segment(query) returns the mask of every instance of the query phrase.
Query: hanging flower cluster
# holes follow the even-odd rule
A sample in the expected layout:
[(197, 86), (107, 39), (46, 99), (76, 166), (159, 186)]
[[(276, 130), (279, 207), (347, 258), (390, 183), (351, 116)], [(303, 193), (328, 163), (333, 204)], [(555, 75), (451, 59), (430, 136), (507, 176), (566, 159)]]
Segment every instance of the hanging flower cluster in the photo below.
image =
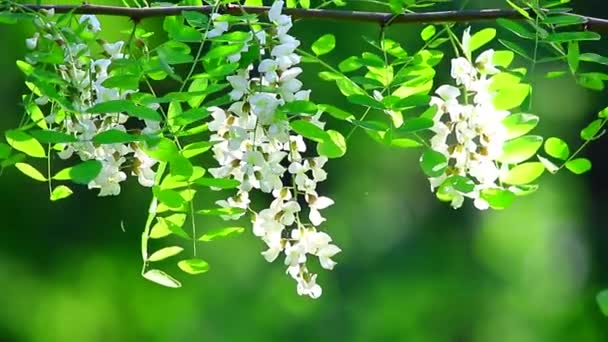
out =
[[(460, 191), (451, 186), (447, 186), (442, 189), (451, 200), (452, 207), (457, 208), (461, 207), (465, 197), (473, 198), (475, 207), (482, 210), (489, 208), (489, 204), (479, 194), (485, 189), (500, 188), (498, 181), (502, 171), (497, 161), (503, 153), (503, 146), (507, 138), (507, 130), (502, 121), (511, 113), (506, 110), (497, 110), (493, 103), (495, 92), (490, 89), (491, 76), (500, 72), (493, 64), (494, 50), (490, 49), (482, 53), (473, 61), (462, 56), (451, 60), (451, 76), (455, 81), (457, 86), (443, 85), (436, 90), (436, 96), (432, 97), (430, 104), (437, 108), (432, 129), (434, 135), (430, 141), (433, 150), (441, 153), (449, 161), (444, 173), (437, 177), (430, 177), (432, 191), (445, 184), (451, 176), (461, 176), (474, 180), (474, 185), (469, 192)], [(467, 51), (470, 39), (470, 29), (466, 29), (462, 41), (463, 50)]]
[[(111, 43), (101, 42), (104, 57), (95, 60), (91, 51), (91, 41), (86, 41), (80, 37), (87, 34), (94, 36), (101, 31), (100, 21), (93, 15), (84, 15), (79, 18), (79, 26), (75, 31), (63, 25), (59, 30), (53, 21), (38, 18), (34, 21), (40, 32), (36, 32), (33, 37), (26, 40), (26, 45), (30, 50), (35, 50), (41, 45), (54, 49), (60, 47), (65, 62), (53, 65), (54, 71), (64, 81), (59, 92), (69, 96), (71, 102), (67, 104), (69, 111), (53, 106), (44, 120), (51, 130), (67, 134), (76, 138), (77, 142), (61, 144), (58, 154), (60, 158), (67, 159), (75, 154), (83, 161), (95, 160), (101, 163), (101, 169), (96, 178), (88, 183), (89, 189), (99, 189), (99, 196), (118, 195), (121, 189), (119, 184), (126, 180), (128, 170), (137, 177), (140, 184), (147, 187), (153, 186), (155, 173), (151, 168), (157, 163), (143, 151), (141, 143), (127, 143), (97, 144), (93, 139), (101, 133), (110, 131), (127, 132), (125, 124), (130, 117), (121, 112), (111, 113), (90, 113), (89, 109), (97, 104), (118, 100), (125, 100), (135, 90), (124, 90), (104, 86), (104, 82), (111, 77), (110, 68), (116, 61), (129, 58), (123, 51), (125, 43), (121, 41)], [(154, 134), (160, 131), (159, 122), (145, 120), (141, 134)], [(48, 96), (39, 96), (35, 100), (36, 105), (45, 106), (50, 102)], [(25, 60), (32, 65), (39, 63), (36, 52)], [(47, 18), (52, 17), (54, 13), (49, 12)], [(70, 35), (70, 39), (66, 39), (66, 35)]]
[[(301, 58), (295, 51), (301, 42), (287, 33), (292, 26), (291, 17), (281, 14), (284, 1), (275, 1), (268, 14), (272, 27), (268, 30), (260, 30), (252, 34), (250, 42), (254, 40), (260, 45), (261, 57), (257, 65), (250, 64), (232, 76), (227, 77), (232, 87), (230, 97), (234, 101), (227, 110), (216, 107), (211, 109), (213, 118), (208, 127), (214, 133), (211, 138), (215, 158), (220, 166), (209, 170), (215, 178), (231, 177), (240, 183), (237, 194), (227, 200), (217, 201), (218, 205), (233, 210), (225, 219), (237, 219), (250, 209), (249, 194), (253, 189), (272, 194), (274, 199), (268, 208), (253, 213), (253, 232), (265, 242), (268, 249), (262, 253), (267, 262), (272, 262), (283, 252), (287, 272), (297, 281), (297, 293), (315, 298), (321, 295), (322, 289), (316, 282), (316, 276), (307, 267), (307, 255), (317, 256), (323, 269), (332, 269), (336, 263), (331, 258), (340, 251), (328, 234), (316, 230), (325, 220), (319, 211), (335, 203), (329, 198), (317, 194), (317, 183), (325, 180), (328, 174), (323, 170), (327, 157), (306, 157), (307, 146), (302, 136), (291, 134), (288, 113), (282, 110), (283, 106), (294, 101), (308, 101), (310, 90), (302, 90), (302, 82), (297, 79), (303, 70), (297, 66)], [(322, 129), (325, 125), (320, 119), (321, 113), (302, 117)], [(309, 223), (304, 223), (301, 217), (303, 204), (307, 206)], [(222, 33), (228, 29), (221, 24), (215, 22), (213, 32)], [(234, 61), (241, 59), (238, 55), (228, 57)], [(246, 43), (243, 52), (248, 49)]]

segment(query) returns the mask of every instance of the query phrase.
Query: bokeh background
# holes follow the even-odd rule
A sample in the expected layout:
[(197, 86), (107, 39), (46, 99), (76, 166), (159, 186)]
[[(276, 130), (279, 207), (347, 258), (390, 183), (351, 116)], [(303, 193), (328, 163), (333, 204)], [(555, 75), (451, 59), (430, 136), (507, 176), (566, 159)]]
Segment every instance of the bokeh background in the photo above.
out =
[[(383, 148), (358, 130), (345, 157), (329, 163), (329, 179), (320, 188), (337, 202), (327, 211), (326, 229), (342, 249), (336, 270), (318, 275), (325, 292), (318, 301), (298, 296), (281, 263), (267, 264), (259, 254), (264, 245), (249, 231), (235, 238), (200, 245), (199, 252), (211, 265), (211, 271), (201, 276), (183, 276), (168, 263), (167, 267), (184, 282), (182, 289), (165, 289), (140, 278), (139, 241), (150, 193), (131, 180), (118, 198), (100, 198), (80, 187), (72, 198), (51, 204), (45, 185), (26, 178), (14, 169), (6, 170), (0, 180), (0, 341), (401, 341), (608, 341), (608, 318), (602, 316), (594, 300), (598, 291), (608, 286), (608, 181), (607, 138), (593, 144), (584, 153), (595, 162), (591, 172), (580, 178), (564, 172), (554, 176), (544, 175), (538, 193), (520, 199), (506, 212), (478, 212), (469, 204), (457, 212), (434, 199), (417, 164), (418, 151)], [(538, 133), (563, 137), (573, 146), (579, 145), (578, 131), (608, 104), (605, 92), (588, 92), (568, 77), (548, 80), (542, 75), (563, 65), (539, 67), (534, 75), (534, 112), (542, 117)], [(22, 111), (18, 103), (26, 88), (14, 62), (25, 54), (24, 39), (32, 33), (29, 25), (1, 26), (0, 131), (16, 126)], [(374, 25), (309, 20), (297, 23), (294, 31), (306, 48), (319, 35), (332, 31), (338, 38), (338, 49), (327, 58), (332, 64), (368, 48), (360, 36), (377, 37), (380, 28)], [(313, 90), (313, 100), (350, 108), (332, 84), (318, 80), (316, 65), (306, 65), (303, 80)], [(413, 53), (421, 45), (416, 24), (392, 26), (387, 34)], [(572, 5), (578, 13), (608, 18), (608, 4), (601, 0), (573, 1)], [(110, 40), (126, 39), (127, 19), (103, 18), (103, 35)], [(469, 1), (468, 8), (506, 7), (502, 1)], [(162, 35), (161, 20), (147, 20), (144, 25)], [(582, 49), (608, 54), (604, 41)], [(438, 82), (447, 81), (448, 58), (440, 66)], [(199, 216), (199, 226), (215, 228), (220, 222)], [(211, 193), (196, 200), (202, 208), (220, 195)], [(330, 120), (329, 126), (346, 133), (349, 128)], [(357, 2), (359, 9), (374, 8)], [(458, 0), (444, 8), (460, 6)]]

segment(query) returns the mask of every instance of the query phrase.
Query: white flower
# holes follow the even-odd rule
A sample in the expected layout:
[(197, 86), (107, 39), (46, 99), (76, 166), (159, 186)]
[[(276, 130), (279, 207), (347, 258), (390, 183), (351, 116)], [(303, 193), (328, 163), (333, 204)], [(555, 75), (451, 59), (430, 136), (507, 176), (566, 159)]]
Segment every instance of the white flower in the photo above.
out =
[(492, 75), (500, 72), (500, 70), (496, 68), (493, 63), (494, 51), (493, 49), (489, 49), (480, 54), (476, 59), (475, 64), (480, 73)]
[(213, 23), (214, 28), (211, 30), (207, 31), (207, 33), (206, 37), (209, 38), (214, 38), (220, 36), (229, 29), (229, 24), (227, 21), (219, 20), (217, 19), (221, 19), (221, 15), (217, 13), (213, 13), (211, 16), (211, 19)]
[(341, 251), (341, 249), (335, 245), (331, 244), (327, 244), (324, 246), (319, 248), (316, 255), (319, 257), (319, 260), (322, 267), (331, 271), (337, 263), (331, 259), (335, 255)]
[(252, 113), (257, 116), (261, 124), (270, 124), (278, 107), (280, 103), (275, 94), (267, 93), (257, 93), (252, 95), (250, 99), (251, 109)]
[(466, 55), (470, 53), (470, 44), (471, 36), (470, 32), (471, 28), (469, 27), (464, 30), (462, 40), (461, 42), (462, 48)]
[(290, 266), (296, 266), (297, 264), (301, 264), (306, 262), (306, 252), (303, 245), (299, 243), (292, 244), (288, 242), (285, 247), (284, 251), (286, 256), (285, 259), (285, 265)]
[(321, 225), (326, 219), (322, 217), (319, 211), (328, 207), (334, 204), (333, 200), (327, 197), (323, 196), (318, 196), (316, 192), (311, 192), (306, 194), (306, 200), (308, 203), (310, 208), (309, 217), (310, 222), (315, 226)]
[(123, 45), (124, 47), (124, 42), (122, 41), (118, 41), (114, 43), (107, 43), (103, 44), (104, 51), (110, 56), (111, 56), (111, 59), (121, 59), (125, 56), (121, 52)]
[(322, 293), (322, 288), (316, 283), (316, 279), (317, 275), (315, 274), (308, 273), (308, 271), (304, 271), (300, 265), (296, 265), (288, 268), (287, 272), (297, 281), (297, 293), (300, 295), (306, 295), (314, 299), (320, 297)]
[(253, 231), (254, 235), (261, 237), (268, 236), (276, 236), (280, 237), (281, 232), (285, 227), (277, 221), (275, 217), (278, 213), (277, 211), (269, 208), (261, 211), (256, 215), (254, 216), (253, 223)]
[(284, 249), (283, 242), (281, 238), (276, 236), (272, 236), (271, 238), (265, 238), (265, 242), (267, 243), (268, 249), (261, 253), (267, 262), (273, 262), (279, 255)]
[(259, 72), (264, 74), (264, 78), (268, 81), (269, 85), (278, 81), (279, 77), (277, 73), (278, 65), (276, 61), (272, 59), (265, 59), (260, 62), (260, 63), (258, 67)]
[(99, 21), (95, 15), (82, 15), (79, 19), (79, 23), (87, 22), (87, 27), (91, 32), (96, 33), (100, 31), (101, 29), (101, 25)]
[(121, 189), (119, 183), (123, 181), (127, 178), (126, 174), (118, 169), (124, 160), (125, 159), (120, 159), (122, 160), (108, 162), (103, 165), (100, 174), (93, 181), (88, 184), (88, 189), (96, 188), (100, 188), (99, 196), (115, 196), (119, 194)]
[(439, 117), (445, 113), (451, 113), (460, 111), (460, 106), (458, 100), (459, 95), (460, 97), (460, 90), (457, 88), (450, 85), (442, 85), (434, 92), (440, 97), (432, 97), (430, 102), (430, 106), (437, 105)]
[(38, 32), (37, 32), (30, 38), (26, 39), (26, 47), (31, 50), (33, 50), (37, 47), (39, 36), (40, 36)]
[(459, 57), (451, 60), (451, 77), (455, 79), (458, 85), (464, 85), (468, 90), (472, 84), (476, 79), (477, 71), (471, 63), (470, 61), (463, 57)]
[(248, 77), (248, 73), (242, 73), (238, 75), (230, 76), (226, 77), (226, 79), (231, 85), (233, 89), (230, 94), (230, 96), (233, 101), (237, 101), (241, 99), (246, 93), (248, 89), (249, 82)]
[(155, 178), (156, 174), (154, 170), (150, 169), (156, 164), (156, 160), (150, 157), (144, 152), (140, 149), (136, 149), (134, 153), (134, 157), (137, 162), (135, 163), (136, 167), (133, 173), (138, 176), (138, 180), (141, 185), (147, 187), (152, 187), (155, 183)]

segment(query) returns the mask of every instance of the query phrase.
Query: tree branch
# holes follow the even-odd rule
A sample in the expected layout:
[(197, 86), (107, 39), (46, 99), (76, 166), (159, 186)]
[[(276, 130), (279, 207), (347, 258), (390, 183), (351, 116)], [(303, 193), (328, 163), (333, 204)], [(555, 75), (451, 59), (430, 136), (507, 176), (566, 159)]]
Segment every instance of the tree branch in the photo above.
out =
[[(499, 18), (518, 19), (523, 19), (523, 16), (514, 10), (506, 9), (494, 9), (408, 13), (396, 15), (391, 13), (320, 9), (298, 9), (293, 8), (282, 10), (295, 18), (310, 19), (321, 19), (339, 21), (349, 21), (366, 22), (382, 24), (411, 23), (430, 23), (469, 22), (495, 20)], [(183, 11), (192, 11), (204, 13), (212, 12), (212, 6), (183, 6), (165, 7), (133, 8), (97, 5), (41, 5), (27, 4), (20, 6), (37, 11), (54, 9), (56, 13), (66, 13), (72, 11), (77, 14), (86, 14), (124, 16), (137, 20), (145, 18), (178, 15)], [(583, 16), (572, 14), (583, 18), (585, 27), (593, 30), (608, 32), (608, 19)], [(270, 7), (261, 7), (247, 6), (241, 7), (233, 5), (228, 5), (223, 8), (221, 12), (231, 14), (241, 14), (242, 9), (249, 13), (266, 13)]]

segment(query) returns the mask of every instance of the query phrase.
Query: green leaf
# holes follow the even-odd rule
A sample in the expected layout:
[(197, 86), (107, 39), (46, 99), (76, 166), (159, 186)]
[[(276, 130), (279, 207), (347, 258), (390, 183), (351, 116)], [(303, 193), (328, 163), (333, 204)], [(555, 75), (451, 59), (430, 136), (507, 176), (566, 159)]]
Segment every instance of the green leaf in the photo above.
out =
[(400, 133), (411, 133), (429, 129), (433, 127), (434, 123), (432, 119), (421, 117), (417, 117), (415, 118), (407, 119), (396, 131)]
[(493, 100), (494, 105), (497, 110), (509, 110), (514, 108), (520, 106), (527, 97), (530, 91), (530, 86), (526, 84), (518, 84), (508, 88), (504, 88), (499, 90)]
[(506, 0), (508, 5), (515, 10), (523, 17), (531, 21), (535, 21), (534, 20), (526, 10), (518, 6), (510, 0)]
[(222, 228), (212, 230), (204, 234), (197, 240), (201, 241), (208, 242), (229, 237), (235, 235), (243, 233), (245, 229), (241, 227), (228, 227)]
[(428, 148), (421, 156), (419, 161), (422, 169), (425, 174), (430, 177), (437, 177), (443, 174), (448, 164), (447, 158), (441, 153)]
[(0, 159), (5, 159), (9, 157), (10, 155), (11, 149), (9, 145), (2, 143), (0, 143)]
[(355, 94), (347, 97), (347, 100), (352, 103), (355, 104), (383, 110), (387, 107), (381, 102), (369, 96), (360, 94)]
[(523, 48), (519, 45), (513, 42), (501, 39), (498, 39), (499, 43), (500, 43), (508, 49), (513, 52), (530, 61), (534, 60), (528, 55), (528, 54), (524, 48)]
[(587, 20), (583, 16), (567, 14), (562, 14), (564, 15), (559, 15), (547, 17), (543, 19), (543, 23), (549, 25), (565, 26), (582, 24)]
[(489, 90), (493, 91), (497, 91), (503, 89), (515, 87), (520, 84), (521, 78), (513, 74), (505, 72), (502, 72), (492, 76), (490, 85)]
[(605, 316), (608, 316), (608, 290), (604, 290), (600, 292), (596, 295), (596, 300), (602, 312)]
[(338, 68), (342, 73), (346, 73), (350, 72), (355, 71), (363, 67), (363, 65), (360, 61), (359, 57), (355, 56), (350, 56), (338, 64)]
[(604, 124), (604, 120), (600, 119), (597, 119), (593, 121), (579, 133), (582, 139), (587, 141), (592, 140), (594, 140), (602, 128)]
[(596, 91), (601, 91), (603, 90), (605, 86), (604, 84), (604, 80), (597, 75), (592, 73), (588, 73), (584, 74), (579, 74), (577, 78), (577, 83), (582, 86), (589, 89)]
[(354, 115), (343, 110), (328, 104), (318, 104), (318, 109), (329, 114), (336, 119), (348, 121), (355, 119)]
[(5, 132), (5, 137), (9, 145), (15, 149), (35, 158), (45, 158), (46, 154), (44, 148), (38, 141), (28, 134), (22, 131), (16, 130), (10, 130)]
[(15, 166), (17, 169), (27, 176), (35, 180), (42, 182), (46, 182), (48, 180), (47, 179), (44, 175), (31, 165), (26, 163), (16, 163)]
[(205, 173), (205, 169), (201, 167), (197, 166), (193, 168), (192, 176), (188, 179), (186, 179), (182, 176), (167, 175), (163, 180), (160, 185), (162, 189), (173, 189), (177, 188), (186, 187), (192, 184), (196, 180), (202, 177)]
[(26, 158), (25, 154), (21, 153), (17, 153), (9, 156), (4, 160), (0, 163), (0, 167), (1, 167), (5, 168), (13, 165), (19, 162), (23, 162)]
[(515, 196), (512, 192), (506, 190), (495, 188), (489, 189), (483, 189), (480, 194), (481, 198), (485, 200), (489, 204), (491, 208), (497, 210), (501, 210), (506, 208), (511, 205)]
[(356, 120), (352, 120), (352, 123), (356, 126), (363, 128), (367, 130), (382, 132), (383, 132), (387, 131), (389, 127), (386, 123), (380, 121), (368, 120), (362, 121)]
[(422, 40), (426, 42), (427, 41), (433, 37), (436, 33), (436, 27), (433, 25), (428, 25), (422, 30), (420, 35), (421, 35)]
[(281, 109), (288, 113), (297, 113), (312, 114), (316, 114), (318, 110), (317, 105), (309, 101), (299, 100), (286, 103)]
[(515, 185), (519, 185), (531, 183), (542, 175), (545, 169), (543, 164), (540, 162), (528, 162), (516, 166), (512, 169), (505, 175), (501, 177), (501, 181), (507, 184)]
[(102, 82), (102, 86), (109, 88), (114, 88), (124, 90), (133, 90), (137, 91), (139, 88), (139, 83), (140, 79), (139, 75), (129, 74), (123, 75), (118, 75), (107, 78), (106, 80)]
[(511, 139), (516, 138), (525, 134), (529, 132), (536, 127), (539, 121), (538, 116), (531, 114), (521, 113), (517, 113), (519, 114), (514, 114), (507, 117), (503, 120), (503, 124), (507, 130), (507, 139)]
[(208, 22), (208, 17), (204, 14), (199, 12), (191, 11), (182, 11), (182, 15), (190, 25), (196, 27), (200, 27), (202, 28), (206, 26)]
[(197, 214), (203, 215), (216, 216), (221, 216), (225, 215), (227, 216), (243, 214), (245, 211), (245, 209), (237, 208), (228, 207), (224, 208), (220, 208), (204, 209), (197, 211)]
[(423, 106), (427, 106), (430, 100), (430, 96), (426, 94), (414, 94), (401, 99), (395, 102), (392, 107), (394, 109), (409, 109), (415, 107)]
[(403, 148), (414, 148), (422, 146), (422, 144), (417, 141), (413, 139), (403, 138), (395, 138), (397, 139), (392, 139), (390, 143), (390, 146), (394, 147)]
[(551, 161), (543, 156), (537, 155), (537, 157), (542, 164), (543, 164), (547, 171), (548, 171), (553, 174), (557, 173), (558, 172), (560, 168)]
[(506, 29), (518, 36), (525, 39), (534, 40), (536, 36), (536, 34), (518, 22), (509, 19), (500, 18), (496, 19), (496, 23)]
[(157, 52), (159, 60), (159, 65), (163, 71), (167, 71), (172, 72), (172, 71), (169, 65), (178, 64), (191, 63), (195, 58), (190, 54), (190, 47), (186, 44), (181, 42), (173, 41), (168, 41), (157, 48)]
[(36, 140), (42, 143), (49, 143), (53, 144), (60, 143), (67, 143), (78, 142), (77, 138), (71, 135), (62, 132), (49, 130), (33, 130), (29, 132)]
[(319, 127), (312, 123), (308, 121), (302, 120), (295, 120), (290, 123), (291, 128), (297, 133), (307, 138), (316, 142), (322, 142), (331, 140), (329, 134)]
[(178, 267), (183, 271), (190, 274), (199, 274), (207, 272), (209, 269), (209, 264), (205, 261), (201, 259), (196, 259), (194, 258), (192, 259), (181, 260), (178, 264)]
[(186, 145), (182, 150), (182, 154), (184, 157), (189, 159), (196, 156), (204, 153), (211, 149), (212, 145), (212, 143), (204, 141), (199, 141), (201, 142), (196, 142)]
[(187, 180), (192, 176), (194, 168), (190, 160), (186, 158), (179, 154), (169, 161), (170, 168), (170, 175), (179, 179)]
[(514, 54), (512, 51), (506, 50), (497, 50), (499, 51), (495, 51), (493, 58), (493, 63), (497, 66), (499, 66), (505, 68), (509, 67), (509, 66), (512, 62), (514, 58)]
[(172, 246), (170, 247), (166, 247), (159, 250), (155, 252), (151, 255), (148, 257), (147, 261), (154, 262), (158, 261), (163, 260), (176, 255), (182, 252), (184, 248), (177, 246)]
[(579, 175), (589, 171), (592, 167), (592, 163), (587, 159), (585, 158), (577, 158), (567, 162), (565, 165), (566, 168), (575, 174)]
[(180, 208), (186, 201), (180, 194), (179, 192), (173, 190), (167, 189), (162, 189), (158, 186), (154, 186), (153, 189), (154, 196), (163, 204), (172, 209)]
[(129, 107), (133, 105), (131, 101), (125, 100), (113, 100), (111, 101), (103, 102), (95, 105), (87, 110), (88, 113), (93, 113), (97, 114), (106, 113), (117, 113), (126, 112)]
[(549, 137), (545, 143), (544, 148), (545, 152), (552, 157), (562, 160), (566, 160), (570, 156), (570, 152), (569, 147), (567, 143), (561, 139), (554, 137)]
[(136, 105), (130, 101), (126, 100), (113, 100), (111, 101), (103, 102), (96, 105), (92, 107), (87, 110), (88, 113), (100, 114), (115, 113), (121, 113), (126, 112), (130, 116), (137, 117), (137, 118), (155, 121), (161, 121), (161, 117), (159, 113), (154, 110), (150, 108)]
[(475, 183), (470, 179), (466, 177), (460, 176), (452, 176), (448, 178), (445, 181), (450, 183), (454, 189), (460, 192), (464, 193), (468, 193), (474, 190), (475, 188)]
[(579, 59), (582, 61), (587, 62), (591, 62), (608, 66), (608, 58), (595, 53), (582, 53), (584, 54), (580, 54)]
[(592, 41), (601, 39), (601, 35), (597, 33), (589, 31), (583, 31), (579, 32), (561, 32), (553, 33), (549, 34), (546, 40), (550, 42), (559, 43), (569, 42), (574, 41)]
[(43, 129), (48, 129), (44, 113), (42, 111), (39, 107), (39, 106), (34, 103), (31, 103), (26, 106), (27, 112), (30, 116), (31, 120), (36, 123), (37, 126)]
[(99, 144), (129, 143), (141, 140), (141, 136), (137, 136), (129, 134), (123, 131), (116, 129), (111, 129), (106, 131), (99, 133), (93, 137), (93, 142)]
[(0, 24), (15, 24), (18, 22), (19, 16), (15, 13), (14, 13), (7, 11), (2, 11), (4, 12), (0, 12)]
[(71, 189), (64, 185), (59, 185), (53, 189), (50, 196), (50, 200), (52, 201), (56, 201), (67, 198), (68, 197), (72, 195), (73, 193)]
[(175, 143), (167, 138), (162, 138), (159, 143), (152, 147), (144, 148), (144, 152), (149, 156), (160, 161), (165, 162), (169, 162), (175, 159), (179, 155), (179, 151)]
[(317, 151), (319, 155), (325, 156), (329, 158), (340, 158), (345, 154), (347, 149), (347, 145), (345, 139), (341, 133), (333, 130), (328, 130), (326, 133), (328, 134), (330, 139), (319, 143), (317, 146)]
[(205, 108), (193, 108), (186, 111), (180, 113), (174, 116), (170, 117), (169, 121), (172, 126), (185, 126), (204, 119), (210, 115), (210, 112)]
[(163, 286), (173, 288), (177, 288), (181, 287), (181, 283), (166, 273), (160, 270), (152, 269), (143, 274), (143, 277), (151, 281)]
[(577, 71), (579, 67), (580, 63), (580, 54), (579, 45), (577, 41), (570, 41), (568, 44), (568, 50), (567, 59), (569, 67), (572, 73), (575, 74)]
[(232, 43), (228, 45), (222, 45), (212, 48), (205, 56), (206, 59), (222, 59), (235, 54), (241, 52), (243, 47), (243, 43)]
[(477, 32), (471, 36), (468, 53), (471, 53), (475, 51), (491, 41), (495, 38), (496, 34), (496, 30), (493, 28), (487, 28)]
[(534, 156), (543, 143), (543, 139), (541, 136), (529, 135), (527, 136), (523, 136), (506, 142), (503, 147), (503, 153), (499, 160), (501, 163), (516, 164), (522, 162)]
[(195, 180), (194, 179), (194, 183), (199, 185), (216, 188), (225, 189), (233, 189), (237, 188), (240, 184), (240, 182), (236, 180), (232, 179), (222, 178), (204, 178), (202, 177)]
[(320, 56), (326, 54), (330, 52), (335, 48), (336, 44), (336, 40), (334, 35), (330, 34), (325, 34), (316, 40), (312, 45), (311, 49), (315, 55)]
[(72, 167), (66, 168), (58, 172), (53, 178), (57, 180), (71, 180), (76, 183), (85, 185), (91, 182), (98, 176), (102, 169), (102, 163), (96, 160), (89, 160)]
[(150, 232), (150, 238), (157, 239), (167, 236), (173, 233), (174, 234), (181, 237), (187, 239), (191, 238), (187, 235), (182, 228), (186, 220), (186, 214), (177, 213), (164, 217), (157, 217), (157, 222), (152, 228)]

